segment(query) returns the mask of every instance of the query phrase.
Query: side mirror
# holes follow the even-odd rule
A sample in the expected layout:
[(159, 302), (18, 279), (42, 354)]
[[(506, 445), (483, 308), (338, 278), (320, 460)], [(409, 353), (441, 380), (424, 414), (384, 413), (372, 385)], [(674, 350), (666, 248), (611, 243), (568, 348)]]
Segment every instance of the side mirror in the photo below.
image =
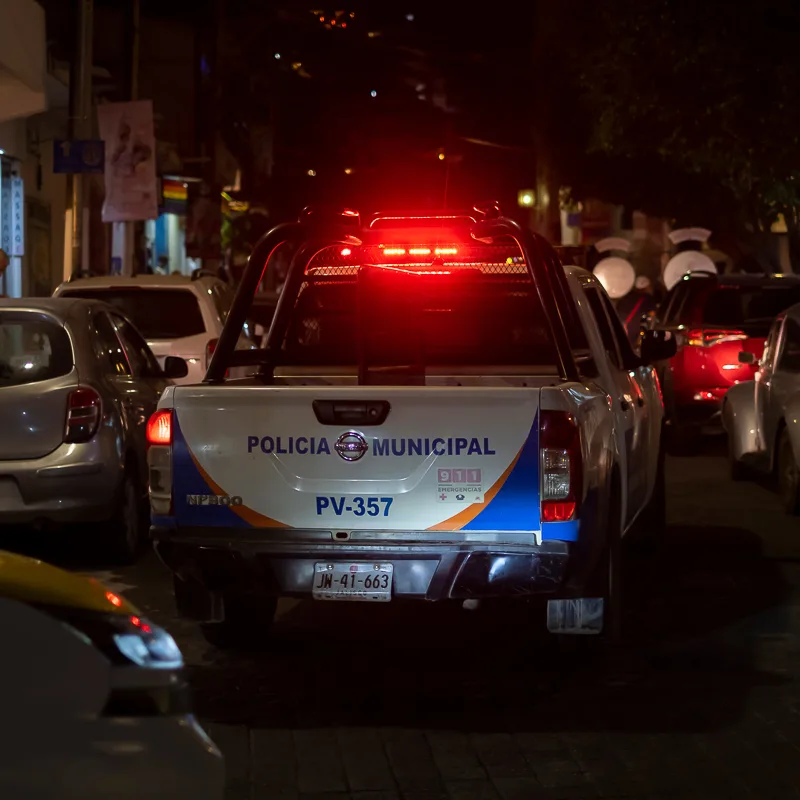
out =
[(677, 351), (677, 342), (673, 333), (669, 331), (654, 329), (642, 331), (641, 336), (640, 345), (641, 359), (646, 364), (653, 364), (660, 361), (666, 361), (673, 357)]
[(746, 351), (739, 351), (738, 356), (738, 362), (742, 364), (753, 365), (757, 362), (756, 356), (754, 353)]
[(172, 356), (168, 356), (165, 360), (163, 371), (163, 376), (169, 379), (180, 379), (186, 377), (188, 374), (188, 364), (183, 358)]

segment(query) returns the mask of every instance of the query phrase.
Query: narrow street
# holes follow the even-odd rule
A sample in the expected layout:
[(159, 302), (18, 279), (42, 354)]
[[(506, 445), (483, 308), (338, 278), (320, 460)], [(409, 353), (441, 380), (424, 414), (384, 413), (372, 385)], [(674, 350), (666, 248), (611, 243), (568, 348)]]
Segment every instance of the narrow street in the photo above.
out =
[(72, 550), (75, 542), (13, 541), (9, 546), (102, 578), (174, 633), (188, 661), (199, 715), (226, 755), (231, 798), (404, 800), (518, 800), (596, 798), (800, 798), (800, 521), (785, 517), (768, 485), (730, 483), (720, 441), (711, 441), (704, 456), (668, 460), (670, 546), (654, 561), (631, 560), (627, 566), (628, 644), (611, 658), (587, 652), (562, 653), (543, 632), (543, 620), (528, 608), (487, 606), (470, 613), (454, 607), (330, 605), (288, 602), (281, 607), (272, 653), (251, 661), (210, 651), (193, 626), (175, 619), (167, 571), (151, 554), (133, 568), (113, 572)]

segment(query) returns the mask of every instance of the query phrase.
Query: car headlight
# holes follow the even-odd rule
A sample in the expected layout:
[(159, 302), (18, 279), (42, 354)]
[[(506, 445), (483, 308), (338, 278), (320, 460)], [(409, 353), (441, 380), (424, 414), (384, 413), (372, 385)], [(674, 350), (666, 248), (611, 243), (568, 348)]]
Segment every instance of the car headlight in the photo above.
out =
[(132, 662), (142, 667), (169, 669), (177, 669), (183, 666), (182, 654), (172, 636), (164, 629), (153, 625), (137, 617), (133, 616), (127, 618), (130, 626), (129, 630), (114, 634), (113, 638), (120, 652)]
[(145, 668), (174, 670), (182, 668), (184, 664), (180, 650), (173, 638), (167, 631), (138, 616), (125, 614), (110, 614), (56, 606), (48, 606), (41, 609), (60, 621), (83, 640), (93, 645), (115, 664), (133, 664)]

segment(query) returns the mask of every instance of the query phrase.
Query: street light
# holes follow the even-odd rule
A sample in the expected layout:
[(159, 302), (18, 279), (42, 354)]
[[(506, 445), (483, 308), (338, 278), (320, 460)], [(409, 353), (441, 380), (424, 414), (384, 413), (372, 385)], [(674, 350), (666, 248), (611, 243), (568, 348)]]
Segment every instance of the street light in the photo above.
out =
[(534, 206), (535, 202), (535, 191), (528, 189), (520, 190), (517, 197), (518, 201), (518, 206), (524, 208), (529, 208)]

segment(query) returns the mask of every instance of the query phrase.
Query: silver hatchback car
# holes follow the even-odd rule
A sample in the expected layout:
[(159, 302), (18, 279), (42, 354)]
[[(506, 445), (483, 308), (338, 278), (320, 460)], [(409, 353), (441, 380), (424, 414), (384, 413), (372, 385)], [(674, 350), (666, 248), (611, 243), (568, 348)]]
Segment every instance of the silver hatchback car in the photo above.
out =
[(74, 299), (32, 299), (0, 300), (0, 525), (102, 522), (108, 555), (122, 562), (133, 561), (145, 540), (149, 521), (147, 510), (146, 424), (165, 386), (188, 373), (185, 360), (169, 357), (162, 369), (141, 335), (124, 315), (102, 302)]

